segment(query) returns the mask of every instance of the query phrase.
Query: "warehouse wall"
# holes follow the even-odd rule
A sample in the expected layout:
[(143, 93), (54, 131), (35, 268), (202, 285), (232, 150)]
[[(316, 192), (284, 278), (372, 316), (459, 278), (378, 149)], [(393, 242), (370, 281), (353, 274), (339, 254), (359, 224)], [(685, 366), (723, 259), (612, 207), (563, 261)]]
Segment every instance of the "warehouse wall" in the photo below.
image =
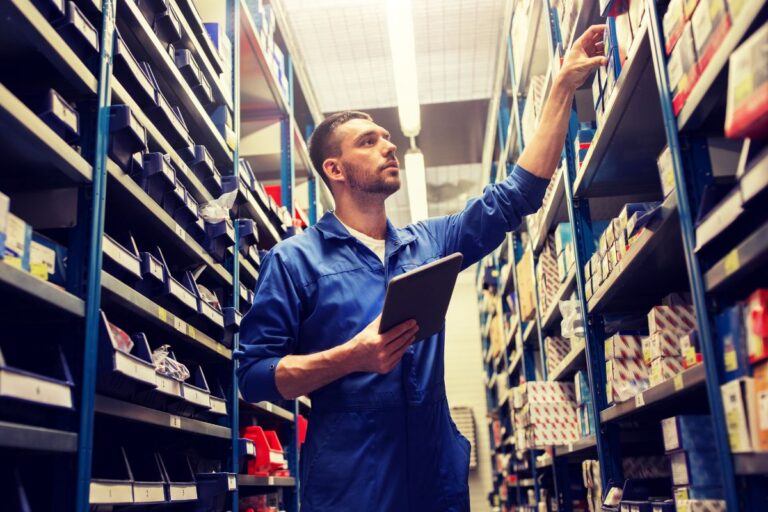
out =
[(469, 406), (473, 409), (478, 437), (478, 468), (470, 472), (471, 510), (476, 511), (488, 510), (487, 494), (492, 488), (489, 458), (489, 438), (486, 416), (487, 411), (484, 387), (479, 321), (475, 280), (475, 265), (460, 274), (449, 309), (446, 321), (446, 348), (445, 361), (447, 394), (451, 406)]

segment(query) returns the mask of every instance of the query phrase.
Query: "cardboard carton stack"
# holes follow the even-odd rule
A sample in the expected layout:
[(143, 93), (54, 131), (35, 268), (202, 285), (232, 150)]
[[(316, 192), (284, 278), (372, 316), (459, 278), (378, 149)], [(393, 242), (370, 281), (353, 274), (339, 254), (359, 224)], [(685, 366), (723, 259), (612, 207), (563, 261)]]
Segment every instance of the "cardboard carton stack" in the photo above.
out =
[(606, 378), (606, 392), (609, 403), (618, 403), (628, 400), (648, 387), (649, 383), (648, 371), (644, 363), (642, 352), (642, 338), (638, 335), (619, 332), (605, 340)]
[(531, 381), (523, 384), (513, 389), (513, 418), (517, 449), (543, 448), (548, 446), (565, 444), (576, 441), (580, 437), (577, 430), (577, 421), (574, 386), (570, 383), (548, 382)]

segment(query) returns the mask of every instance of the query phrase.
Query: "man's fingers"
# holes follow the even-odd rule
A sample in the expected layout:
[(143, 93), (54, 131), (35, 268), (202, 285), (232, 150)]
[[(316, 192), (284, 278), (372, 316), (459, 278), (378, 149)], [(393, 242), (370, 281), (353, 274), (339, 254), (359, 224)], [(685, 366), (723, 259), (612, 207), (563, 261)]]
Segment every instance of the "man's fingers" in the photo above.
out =
[(392, 353), (389, 356), (386, 361), (387, 366), (394, 367), (397, 363), (403, 356), (406, 351), (416, 339), (414, 335), (405, 338), (405, 343)]
[(607, 58), (603, 56), (596, 56), (598, 57), (593, 57), (588, 59), (587, 61), (590, 66), (590, 67), (595, 68), (597, 67), (606, 66), (608, 62)]
[(388, 343), (400, 336), (405, 332), (410, 329), (417, 327), (415, 320), (411, 319), (397, 325), (384, 333), (381, 334), (383, 339), (384, 343)]
[(398, 336), (386, 342), (385, 344), (388, 350), (395, 350), (410, 337), (415, 335), (418, 331), (418, 326), (415, 326), (408, 329), (402, 333)]

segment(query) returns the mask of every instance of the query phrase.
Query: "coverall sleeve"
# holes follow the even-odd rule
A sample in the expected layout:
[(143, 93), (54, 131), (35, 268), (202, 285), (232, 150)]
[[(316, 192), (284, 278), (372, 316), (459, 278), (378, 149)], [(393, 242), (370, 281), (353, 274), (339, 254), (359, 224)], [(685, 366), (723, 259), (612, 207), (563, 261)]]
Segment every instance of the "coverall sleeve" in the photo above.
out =
[(260, 276), (254, 291), (254, 303), (241, 322), (240, 339), (240, 349), (235, 352), (235, 357), (241, 362), (237, 371), (240, 390), (245, 400), (251, 402), (283, 400), (277, 389), (275, 379), (276, 369), (281, 358), (292, 353), (295, 349), (299, 331), (301, 303), (297, 290), (280, 255), (272, 251), (262, 261)]
[(463, 268), (467, 267), (478, 261), (501, 244), (507, 232), (514, 230), (520, 223), (523, 217), (534, 213), (541, 205), (549, 180), (535, 176), (516, 164), (509, 176), (503, 181), (486, 187), (482, 195), (469, 201), (464, 210), (456, 214), (432, 219), (425, 221), (426, 227), (437, 241), (442, 244), (444, 255), (460, 252), (464, 255)]

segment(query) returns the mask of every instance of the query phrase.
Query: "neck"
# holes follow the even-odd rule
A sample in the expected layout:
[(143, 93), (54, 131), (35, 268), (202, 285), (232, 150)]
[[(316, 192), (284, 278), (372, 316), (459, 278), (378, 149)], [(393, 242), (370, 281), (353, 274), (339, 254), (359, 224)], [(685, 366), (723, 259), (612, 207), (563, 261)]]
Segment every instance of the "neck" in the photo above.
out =
[(386, 238), (387, 221), (385, 204), (383, 199), (379, 196), (362, 198), (344, 197), (335, 197), (336, 203), (335, 215), (346, 225), (375, 239), (382, 240)]

